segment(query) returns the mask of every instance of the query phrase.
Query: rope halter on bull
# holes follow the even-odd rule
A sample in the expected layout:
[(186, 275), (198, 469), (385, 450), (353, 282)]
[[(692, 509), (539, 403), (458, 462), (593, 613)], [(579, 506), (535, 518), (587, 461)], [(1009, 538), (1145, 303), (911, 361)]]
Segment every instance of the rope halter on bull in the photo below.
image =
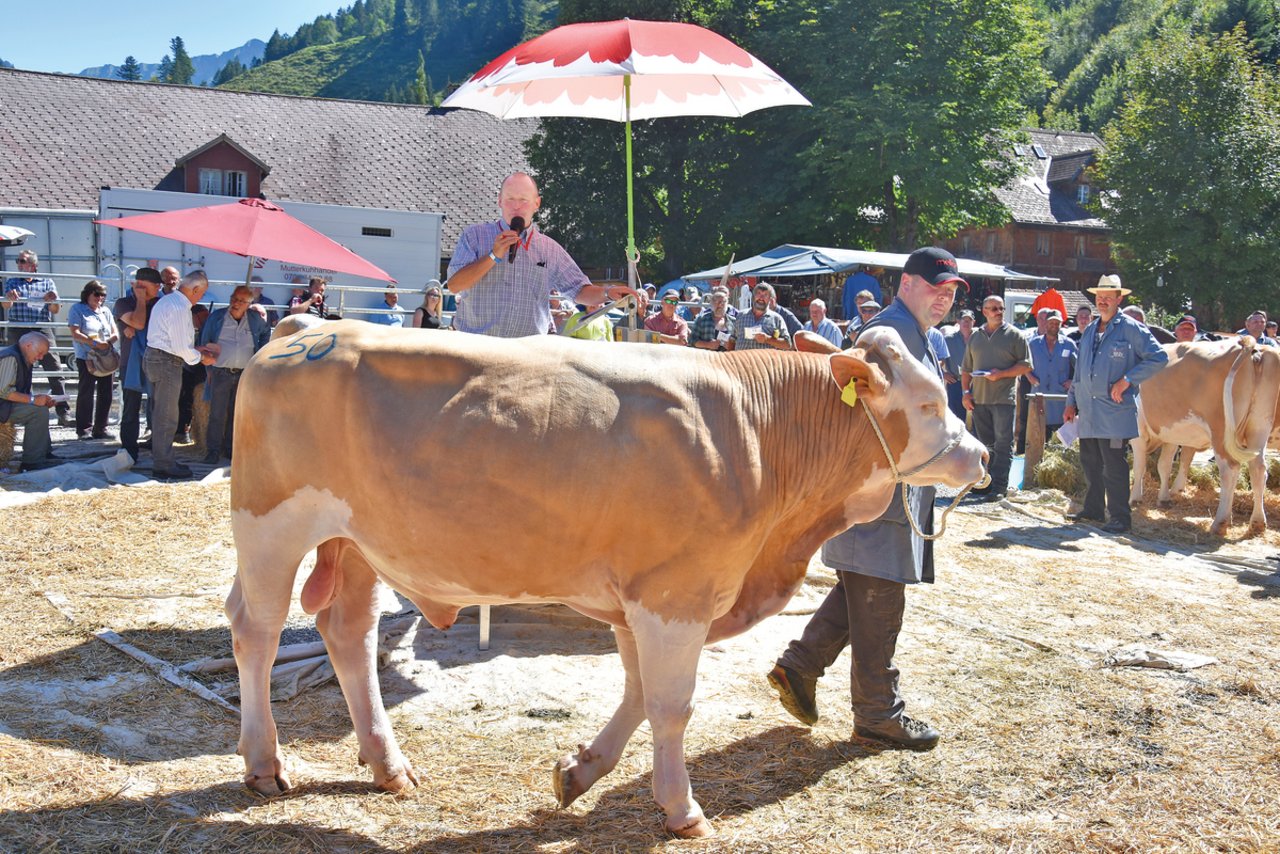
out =
[(947, 516), (974, 486), (982, 487), (989, 484), (991, 479), (989, 473), (985, 471), (980, 479), (965, 486), (942, 512), (934, 533), (926, 534), (920, 528), (908, 504), (908, 484), (905, 479), (922, 471), (951, 452), (960, 445), (964, 438), (963, 431), (951, 439), (945, 446), (924, 462), (904, 472), (899, 471), (877, 418), (863, 397), (859, 395), (857, 402), (861, 403), (873, 430), (887, 459), (891, 474), (895, 482), (900, 483), (904, 513), (914, 533), (925, 540), (931, 541), (939, 539), (945, 532)]

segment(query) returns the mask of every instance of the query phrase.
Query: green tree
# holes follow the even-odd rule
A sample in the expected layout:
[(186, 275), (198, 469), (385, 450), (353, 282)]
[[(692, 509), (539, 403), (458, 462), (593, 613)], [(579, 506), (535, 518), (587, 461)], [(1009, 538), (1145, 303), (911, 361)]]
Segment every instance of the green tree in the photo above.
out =
[(217, 72), (212, 82), (213, 87), (219, 86), (248, 71), (246, 68), (237, 58), (233, 57)]
[(192, 61), (185, 48), (183, 41), (180, 37), (175, 36), (170, 43), (173, 58), (171, 67), (166, 82), (185, 85), (191, 84), (195, 71)]
[(1024, 0), (837, 0), (824, 4), (767, 4), (761, 0), (761, 26), (743, 37), (816, 106), (801, 115), (789, 110), (766, 110), (741, 123), (745, 153), (739, 160), (736, 179), (743, 188), (757, 175), (758, 212), (745, 211), (742, 220), (765, 223), (786, 209), (784, 225), (807, 236), (848, 243), (871, 236), (877, 248), (902, 251), (954, 233), (963, 225), (999, 223), (1008, 217), (995, 200), (993, 190), (1012, 179), (1014, 166), (1003, 156), (1027, 120), (1026, 106), (1049, 85), (1041, 65), (1042, 29)]
[(422, 105), (430, 105), (432, 101), (429, 81), (425, 68), (425, 59), (423, 53), (418, 51), (418, 63), (414, 82), (411, 88), (411, 102)]
[(1106, 216), (1114, 231), (1118, 262), (1127, 284), (1170, 310), (1191, 304), (1211, 328), (1238, 323), (1251, 308), (1274, 303), (1273, 279), (1280, 260), (1280, 88), (1274, 70), (1259, 63), (1242, 26), (1222, 36), (1195, 36), (1173, 28), (1138, 54), (1129, 64), (1130, 98), (1104, 136), (1108, 146), (1100, 157), (1099, 168)]
[(125, 58), (123, 64), (116, 70), (116, 75), (119, 79), (129, 81), (140, 81), (142, 77), (141, 69), (140, 65), (134, 56), (130, 55)]
[(167, 53), (162, 59), (156, 72), (152, 79), (156, 82), (166, 83), (169, 82), (172, 75), (173, 61)]

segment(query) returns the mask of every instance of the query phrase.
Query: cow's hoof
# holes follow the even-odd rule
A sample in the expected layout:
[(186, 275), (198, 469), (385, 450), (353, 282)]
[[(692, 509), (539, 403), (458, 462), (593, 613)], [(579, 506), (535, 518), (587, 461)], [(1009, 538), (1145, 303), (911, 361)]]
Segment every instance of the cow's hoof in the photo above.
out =
[(1227, 523), (1213, 523), (1209, 529), (1209, 533), (1214, 536), (1224, 536), (1227, 528)]
[(575, 776), (574, 772), (578, 765), (576, 756), (566, 756), (558, 761), (553, 768), (553, 787), (559, 808), (566, 808), (590, 787), (584, 784)]
[(673, 826), (674, 819), (667, 819), (667, 830), (677, 837), (684, 838), (702, 838), (714, 835), (714, 828), (704, 815), (699, 814), (691, 820), (687, 818), (680, 819), (678, 826)]
[(245, 785), (250, 789), (264, 796), (271, 797), (279, 795), (290, 790), (293, 786), (286, 773), (281, 770), (271, 775), (246, 774), (244, 778)]
[(408, 792), (421, 784), (412, 768), (406, 763), (404, 770), (397, 774), (380, 781), (376, 781), (377, 788), (388, 793), (399, 794)]
[(1162, 499), (1157, 502), (1158, 507), (1163, 508), (1167, 508), (1172, 507), (1173, 503), (1172, 499)]

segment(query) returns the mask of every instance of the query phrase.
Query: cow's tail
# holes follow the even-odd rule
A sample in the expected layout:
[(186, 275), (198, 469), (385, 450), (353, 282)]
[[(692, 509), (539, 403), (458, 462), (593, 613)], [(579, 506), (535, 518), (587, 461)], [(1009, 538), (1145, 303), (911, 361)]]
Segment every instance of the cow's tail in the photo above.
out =
[[(1225, 420), (1223, 442), (1228, 455), (1239, 464), (1249, 464), (1259, 453), (1246, 447), (1244, 433), (1247, 428), (1250, 409), (1256, 396), (1261, 366), (1260, 354), (1255, 351), (1255, 341), (1251, 338), (1245, 337), (1240, 340), (1240, 351), (1230, 369), (1223, 387), (1223, 410)], [(1237, 392), (1241, 399), (1237, 401)]]

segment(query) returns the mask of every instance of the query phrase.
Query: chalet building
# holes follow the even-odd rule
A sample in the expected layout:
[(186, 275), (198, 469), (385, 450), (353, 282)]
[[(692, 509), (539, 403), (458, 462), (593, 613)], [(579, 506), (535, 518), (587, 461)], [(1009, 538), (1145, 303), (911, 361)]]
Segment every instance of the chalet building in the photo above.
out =
[(464, 226), (496, 217), (499, 182), (510, 172), (527, 168), (522, 146), (537, 125), (534, 120), (502, 121), (478, 112), (406, 105), (233, 92), (200, 87), (128, 82), (0, 68), (0, 210), (46, 211), (52, 217), (63, 211), (96, 211), (102, 187), (150, 189), (233, 197), (262, 196), (274, 200), (444, 213), (442, 251), (449, 256)]
[(996, 191), (996, 195), (1012, 214), (1009, 222), (998, 228), (966, 228), (945, 245), (956, 255), (1011, 267), (1017, 271), (1061, 280), (1055, 286), (1062, 292), (1079, 291), (1095, 285), (1102, 274), (1117, 272), (1111, 256), (1110, 231), (1106, 223), (1084, 207), (1092, 195), (1089, 169), (1102, 145), (1100, 137), (1090, 133), (1028, 129), (1029, 143), (1017, 145), (1008, 153), (1022, 165), (1022, 173), (1012, 184)]

